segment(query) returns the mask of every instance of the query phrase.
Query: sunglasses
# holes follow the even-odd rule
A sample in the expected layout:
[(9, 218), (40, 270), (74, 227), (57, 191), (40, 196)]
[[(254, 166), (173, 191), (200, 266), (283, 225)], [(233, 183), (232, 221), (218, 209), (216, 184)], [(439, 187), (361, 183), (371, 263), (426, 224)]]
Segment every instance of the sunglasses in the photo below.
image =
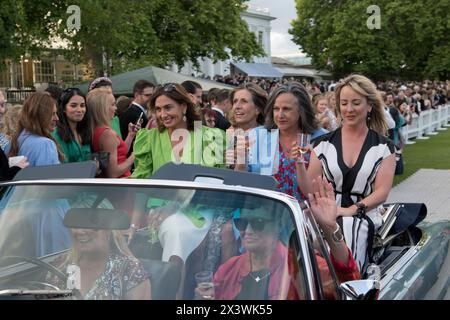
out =
[(176, 88), (175, 84), (171, 83), (168, 83), (164, 85), (163, 88), (164, 92), (171, 92), (176, 90)]
[(80, 91), (78, 88), (68, 88), (64, 90), (63, 90), (60, 97), (60, 100), (63, 101), (68, 97), (66, 96), (73, 95), (74, 92), (77, 93)]
[(249, 223), (253, 231), (257, 232), (261, 232), (265, 230), (270, 229), (269, 227), (273, 226), (273, 222), (265, 219), (257, 218), (252, 219), (242, 218), (234, 218), (234, 223), (237, 229), (242, 232), (246, 230)]

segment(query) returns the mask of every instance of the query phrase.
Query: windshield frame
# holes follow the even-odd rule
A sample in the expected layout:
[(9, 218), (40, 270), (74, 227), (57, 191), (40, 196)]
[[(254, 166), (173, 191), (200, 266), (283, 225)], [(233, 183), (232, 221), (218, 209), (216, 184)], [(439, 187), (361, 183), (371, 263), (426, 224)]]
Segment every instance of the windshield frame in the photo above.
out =
[(211, 184), (200, 182), (169, 180), (145, 179), (105, 179), (97, 178), (95, 179), (71, 179), (33, 180), (13, 181), (1, 183), (0, 188), (13, 186), (44, 185), (91, 186), (93, 185), (102, 186), (144, 188), (153, 187), (173, 187), (181, 189), (194, 189), (203, 190), (224, 191), (236, 193), (243, 193), (265, 198), (272, 200), (279, 201), (288, 206), (292, 218), (296, 226), (296, 240), (299, 245), (300, 254), (303, 258), (302, 266), (306, 286), (305, 291), (307, 298), (313, 300), (318, 299), (313, 268), (310, 254), (308, 249), (306, 225), (306, 220), (304, 213), (296, 199), (286, 194), (271, 190), (259, 189), (237, 185)]

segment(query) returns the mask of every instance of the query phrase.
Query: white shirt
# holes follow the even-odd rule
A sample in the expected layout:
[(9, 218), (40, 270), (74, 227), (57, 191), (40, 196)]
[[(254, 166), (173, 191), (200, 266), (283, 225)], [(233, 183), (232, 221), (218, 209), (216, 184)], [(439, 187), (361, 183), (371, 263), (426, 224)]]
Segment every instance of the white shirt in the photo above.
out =
[(211, 108), (211, 109), (217, 111), (218, 112), (223, 116), (225, 116), (223, 111), (220, 109), (214, 106), (212, 107)]
[(385, 116), (388, 127), (388, 129), (394, 129), (396, 125), (395, 126), (395, 122), (390, 113), (387, 107), (386, 106), (382, 109), (384, 109)]

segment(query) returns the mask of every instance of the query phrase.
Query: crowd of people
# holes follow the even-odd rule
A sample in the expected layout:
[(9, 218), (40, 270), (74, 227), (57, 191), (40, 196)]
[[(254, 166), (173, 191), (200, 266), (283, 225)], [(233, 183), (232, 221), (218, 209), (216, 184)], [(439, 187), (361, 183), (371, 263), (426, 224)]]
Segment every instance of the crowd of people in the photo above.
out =
[[(364, 273), (370, 254), (370, 237), (381, 224), (383, 212), (382, 206), (389, 194), (395, 174), (401, 174), (402, 168), (398, 159), (404, 144), (400, 129), (410, 122), (413, 115), (449, 102), (450, 83), (424, 81), (403, 83), (391, 81), (375, 84), (365, 76), (353, 74), (334, 84), (308, 82), (251, 80), (244, 76), (217, 80), (238, 86), (232, 90), (215, 88), (204, 93), (200, 85), (193, 81), (157, 85), (145, 80), (139, 80), (133, 86), (133, 97), (114, 97), (114, 83), (104, 76), (91, 82), (87, 95), (77, 88), (59, 90), (51, 87), (45, 92), (35, 92), (20, 106), (7, 107), (4, 94), (0, 92), (1, 148), (1, 180), (10, 180), (21, 168), (91, 160), (97, 161), (97, 177), (143, 179), (151, 177), (160, 167), (169, 162), (195, 163), (200, 165), (273, 176), (277, 182), (277, 190), (292, 196), (300, 202), (309, 199), (315, 212), (319, 211), (324, 198), (335, 199), (336, 215), (324, 222), (319, 212), (318, 218), (336, 258), (348, 269), (349, 274)], [(138, 210), (132, 216), (128, 235), (131, 240), (136, 230), (143, 226), (142, 212)], [(300, 137), (307, 136), (307, 145), (300, 145)], [(334, 243), (347, 244), (348, 252)], [(214, 276), (220, 281), (222, 269)], [(328, 201), (326, 210), (333, 211)], [(317, 192), (326, 188), (328, 192)]]

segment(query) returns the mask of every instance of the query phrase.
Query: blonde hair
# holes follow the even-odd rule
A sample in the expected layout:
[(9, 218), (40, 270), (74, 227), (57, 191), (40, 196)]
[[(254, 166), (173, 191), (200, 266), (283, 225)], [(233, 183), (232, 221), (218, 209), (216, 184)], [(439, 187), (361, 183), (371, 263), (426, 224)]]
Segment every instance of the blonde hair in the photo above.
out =
[[(121, 231), (117, 230), (111, 230), (111, 233), (114, 245), (119, 253), (127, 257), (130, 257), (136, 259), (134, 255), (130, 250), (127, 244)], [(72, 248), (67, 255), (56, 268), (60, 269), (65, 266), (69, 263), (73, 263), (78, 265), (80, 257), (79, 253), (73, 245)], [(110, 248), (110, 252), (114, 252), (114, 248)]]
[(13, 105), (15, 106), (8, 107), (3, 117), (3, 125), (2, 132), (7, 138), (11, 139), (12, 136), (17, 132), (20, 115), (22, 109), (22, 105)]
[(115, 101), (114, 96), (110, 93), (105, 90), (99, 89), (93, 89), (87, 96), (87, 103), (88, 107), (91, 111), (93, 126), (95, 128), (105, 126), (110, 126), (111, 121), (109, 111), (109, 107), (112, 101)]
[(363, 96), (367, 99), (367, 103), (372, 107), (370, 118), (367, 122), (367, 126), (371, 129), (382, 135), (385, 135), (388, 129), (383, 109), (383, 102), (375, 84), (365, 76), (357, 74), (352, 74), (339, 82), (336, 88), (336, 102), (337, 112), (340, 118), (341, 117), (340, 102), (340, 98), (341, 90), (345, 87), (349, 87), (359, 94)]

